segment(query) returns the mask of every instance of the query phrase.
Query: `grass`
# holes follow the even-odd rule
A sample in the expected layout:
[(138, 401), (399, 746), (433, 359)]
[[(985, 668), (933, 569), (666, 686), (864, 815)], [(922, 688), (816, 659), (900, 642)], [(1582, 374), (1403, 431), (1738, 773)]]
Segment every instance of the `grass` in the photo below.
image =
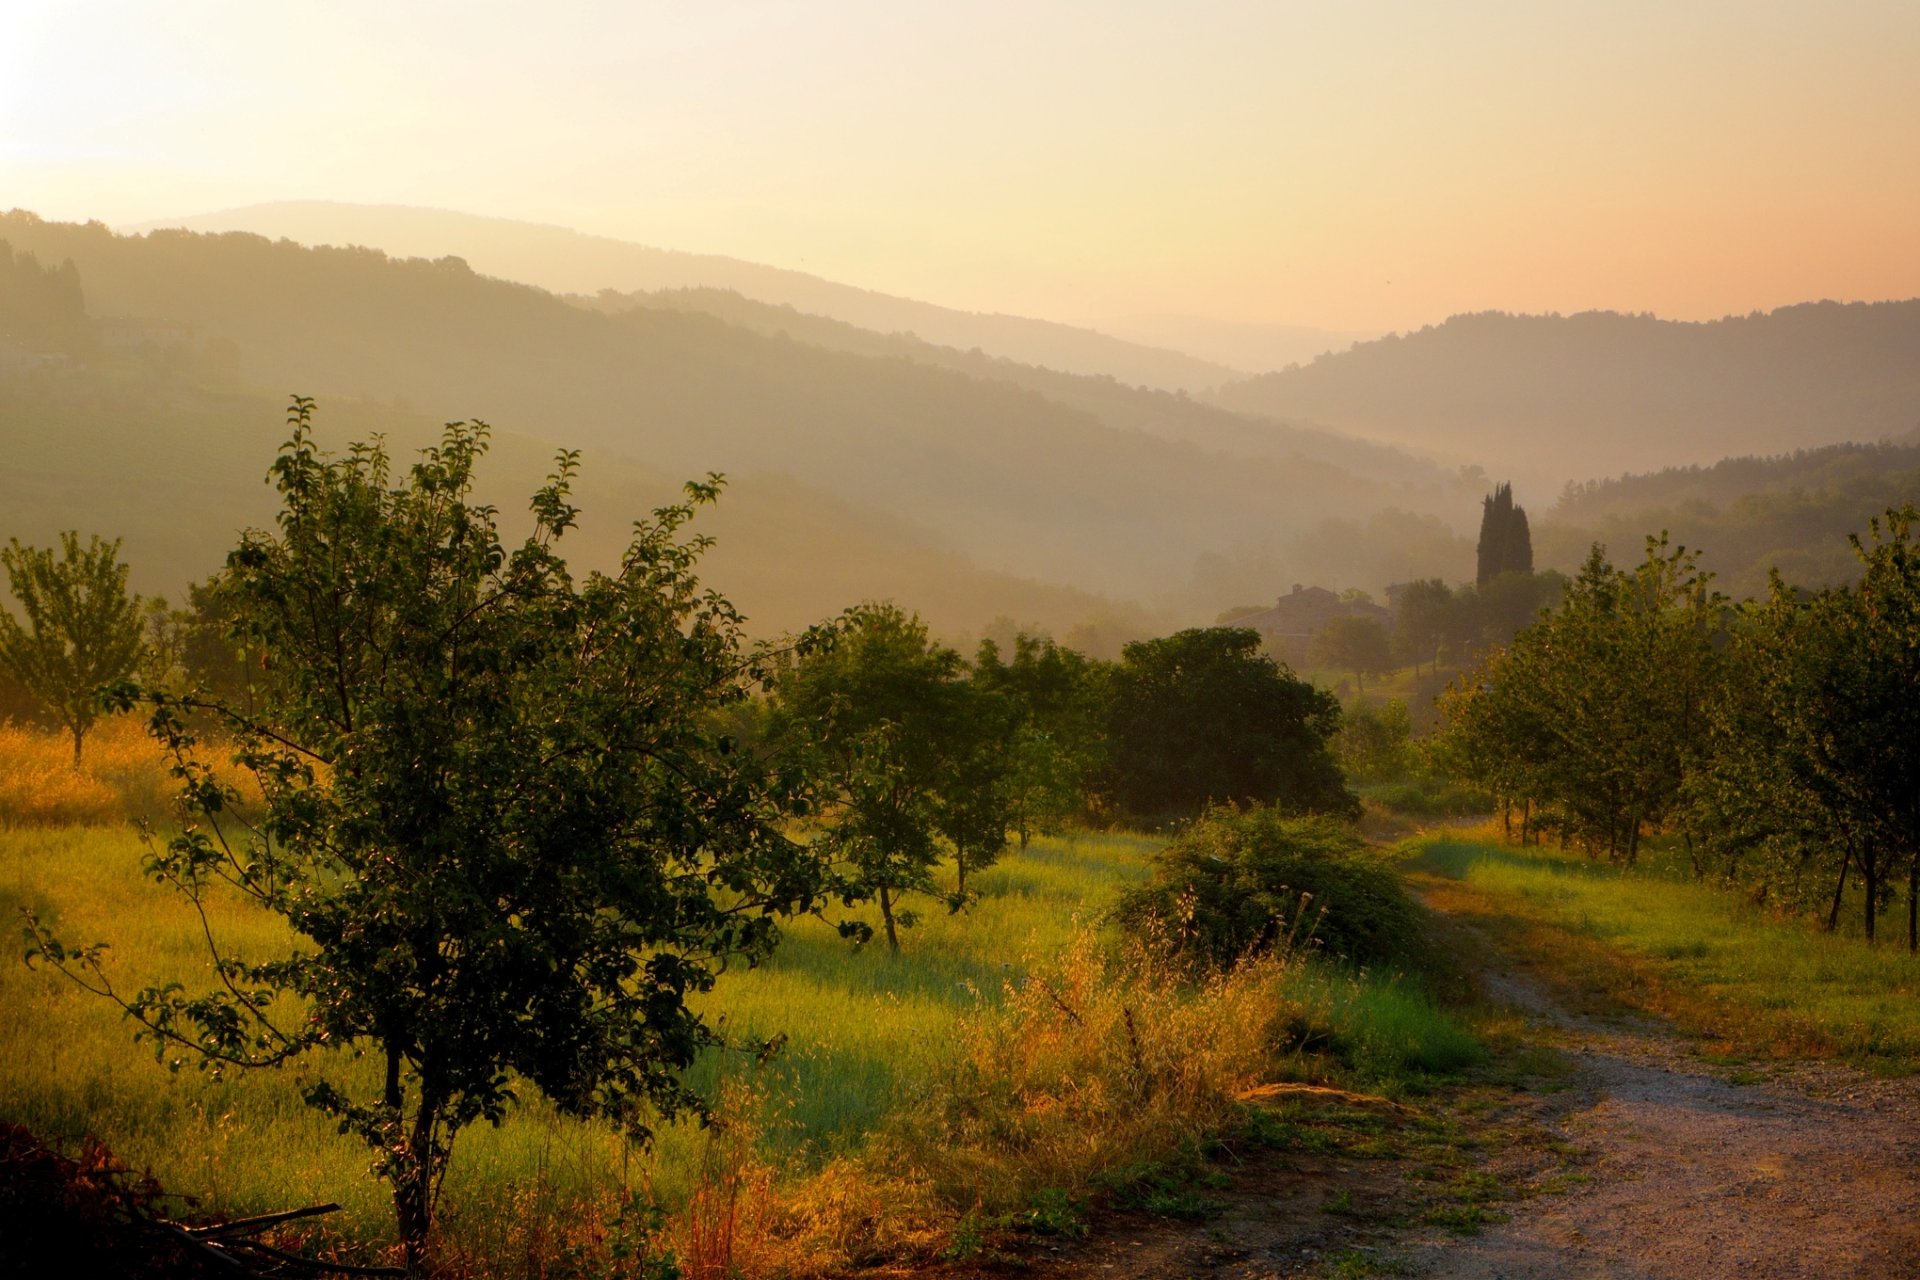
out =
[[(441, 1205), (442, 1238), (461, 1275), (547, 1275), (571, 1250), (591, 1259), (671, 1240), (685, 1275), (806, 1270), (910, 1252), (926, 1257), (994, 1230), (1059, 1229), (1093, 1201), (1136, 1202), (1159, 1213), (1205, 1214), (1211, 1202), (1191, 1189), (1213, 1136), (1245, 1122), (1237, 1091), (1268, 1080), (1331, 1081), (1403, 1096), (1478, 1059), (1479, 1047), (1417, 984), (1289, 959), (1250, 966), (1197, 987), (1122, 954), (1099, 923), (1121, 888), (1142, 880), (1162, 840), (1124, 833), (1042, 839), (971, 879), (980, 900), (959, 917), (928, 903), (897, 957), (881, 946), (852, 949), (826, 920), (797, 921), (768, 965), (724, 976), (705, 1010), (742, 1046), (783, 1035), (786, 1047), (763, 1069), (746, 1053), (711, 1054), (695, 1081), (729, 1099), (726, 1128), (665, 1127), (648, 1151), (603, 1125), (570, 1121), (532, 1095), (498, 1127), (479, 1125), (460, 1135)], [(336, 1200), (347, 1208), (326, 1230), (345, 1243), (391, 1240), (391, 1207), (364, 1151), (300, 1101), (316, 1074), (369, 1091), (375, 1064), (324, 1056), (297, 1067), (219, 1079), (156, 1062), (115, 1008), (46, 969), (0, 962), (0, 1115), (63, 1143), (95, 1132), (131, 1164), (220, 1212), (247, 1213)], [(32, 909), (66, 942), (110, 941), (109, 972), (122, 991), (174, 980), (196, 989), (212, 977), (191, 909), (141, 874), (142, 844), (123, 817), (164, 793), (164, 772), (137, 737), (102, 732), (89, 742), (89, 774), (47, 768), (0, 825), (0, 922)], [(263, 959), (289, 948), (283, 923), (238, 900), (216, 904), (216, 926), (239, 954)], [(0, 774), (40, 745), (0, 738)], [(85, 812), (45, 801), (101, 784)], [(672, 1211), (664, 1235), (651, 1205)], [(778, 1237), (778, 1257), (753, 1253)]]
[(1682, 869), (1655, 856), (1644, 869), (1628, 870), (1549, 850), (1506, 846), (1490, 839), (1424, 835), (1404, 844), (1413, 868), (1429, 877), (1441, 904), (1470, 914), (1508, 935), (1549, 967), (1579, 976), (1617, 1004), (1653, 1009), (1708, 1040), (1711, 1051), (1767, 1057), (1799, 1054), (1834, 1055), (1883, 1071), (1907, 1072), (1920, 1065), (1920, 963), (1896, 942), (1871, 946), (1859, 937), (1821, 933), (1805, 920), (1780, 917), (1723, 890), (1687, 880)]
[[(785, 1100), (768, 1128), (766, 1146), (816, 1162), (857, 1142), (904, 1095), (921, 1090), (948, 1055), (958, 1019), (1001, 998), (1003, 986), (1067, 943), (1077, 920), (1114, 887), (1141, 878), (1155, 841), (1122, 835), (1038, 841), (1027, 853), (978, 875), (980, 905), (963, 917), (927, 911), (897, 958), (879, 946), (853, 950), (823, 921), (801, 920), (768, 966), (724, 978), (711, 1004), (730, 1037), (742, 1042), (789, 1037), (774, 1066)], [(358, 1226), (384, 1231), (389, 1206), (365, 1173), (366, 1154), (300, 1103), (298, 1069), (212, 1082), (191, 1069), (173, 1073), (131, 1042), (131, 1028), (116, 1009), (47, 970), (0, 966), (0, 1102), (8, 1116), (54, 1137), (96, 1131), (136, 1166), (151, 1167), (162, 1181), (244, 1212), (342, 1198)], [(69, 826), (0, 830), (0, 911), (9, 922), (30, 907), (69, 941), (109, 940), (115, 983), (128, 991), (160, 981), (202, 982), (210, 973), (189, 909), (140, 874), (141, 841), (127, 828)], [(690, 1128), (669, 1129), (645, 1158), (607, 1128), (564, 1120), (534, 1101), (497, 1129), (481, 1125), (461, 1135), (447, 1192), (447, 1217), (492, 1213), (503, 1188), (536, 1176), (563, 1197), (609, 1182), (649, 1180), (664, 1199), (684, 1199), (693, 1182), (702, 1140)], [(288, 944), (278, 920), (234, 903), (218, 924), (242, 952), (264, 957)], [(734, 1054), (703, 1063), (705, 1080), (745, 1069)], [(365, 1077), (370, 1065), (322, 1060), (322, 1070)]]

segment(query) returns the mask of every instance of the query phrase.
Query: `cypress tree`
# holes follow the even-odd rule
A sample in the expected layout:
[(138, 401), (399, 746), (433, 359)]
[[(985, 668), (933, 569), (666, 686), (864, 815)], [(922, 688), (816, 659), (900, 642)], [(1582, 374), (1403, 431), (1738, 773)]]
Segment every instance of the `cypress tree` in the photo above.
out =
[(1483, 518), (1478, 541), (1476, 584), (1482, 587), (1499, 574), (1509, 572), (1532, 573), (1533, 557), (1529, 525), (1524, 510), (1513, 503), (1510, 483), (1502, 483), (1483, 502)]

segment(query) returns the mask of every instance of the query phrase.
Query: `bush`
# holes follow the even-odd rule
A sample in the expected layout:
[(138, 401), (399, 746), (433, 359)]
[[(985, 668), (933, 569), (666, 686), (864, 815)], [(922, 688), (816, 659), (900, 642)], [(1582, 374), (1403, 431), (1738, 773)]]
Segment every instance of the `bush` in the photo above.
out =
[(1288, 817), (1269, 807), (1238, 811), (1216, 808), (1155, 856), (1152, 880), (1125, 893), (1114, 914), (1123, 927), (1187, 961), (1213, 967), (1226, 967), (1246, 956), (1313, 938), (1326, 952), (1359, 965), (1407, 962), (1420, 934), (1418, 914), (1397, 873), (1380, 854), (1369, 848), (1349, 824), (1325, 817)]

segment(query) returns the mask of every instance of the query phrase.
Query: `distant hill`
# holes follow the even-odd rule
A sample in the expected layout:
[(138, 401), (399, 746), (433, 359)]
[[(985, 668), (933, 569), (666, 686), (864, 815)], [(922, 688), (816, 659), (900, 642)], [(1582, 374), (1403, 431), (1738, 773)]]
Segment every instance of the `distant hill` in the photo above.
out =
[[(20, 214), (0, 216), (0, 236), (44, 262), (74, 261), (92, 315), (124, 317), (123, 331), (190, 335), (154, 358), (194, 364), (237, 384), (373, 402), (434, 420), (479, 415), (504, 431), (629, 459), (657, 477), (717, 471), (779, 483), (858, 512), (876, 563), (901, 539), (944, 552), (985, 574), (1073, 590), (1089, 609), (1102, 597), (1202, 617), (1296, 579), (1380, 588), (1382, 579), (1443, 572), (1458, 557), (1457, 528), (1476, 512), (1480, 481), (1377, 447), (1244, 419), (1173, 397), (1037, 370), (959, 368), (964, 352), (935, 359), (837, 349), (726, 322), (712, 314), (646, 306), (599, 314), (534, 288), (481, 277), (457, 259), (395, 261), (372, 249), (310, 249), (249, 234), (117, 236), (101, 226), (51, 223)], [(1150, 433), (1151, 421), (1215, 435), (1206, 446)], [(843, 559), (821, 560), (810, 574), (821, 583), (852, 572)], [(1393, 531), (1390, 551), (1348, 535), (1361, 527)], [(1265, 453), (1227, 451), (1236, 430)]]
[(1569, 479), (1898, 436), (1920, 424), (1920, 300), (1874, 304), (1812, 303), (1707, 323), (1684, 323), (1602, 311), (1563, 316), (1467, 314), (1411, 334), (1389, 336), (1294, 368), (1223, 387), (1213, 399), (1228, 408), (1320, 424), (1444, 456), (1461, 457), (1553, 490)]
[(1254, 373), (1278, 370), (1295, 363), (1305, 364), (1324, 354), (1347, 349), (1354, 344), (1382, 336), (1381, 331), (1329, 330), (1310, 326), (1224, 321), (1205, 317), (1171, 314), (1140, 314), (1090, 322), (1094, 328), (1131, 341), (1168, 348)]
[(1900, 441), (1867, 445), (1845, 444), (1775, 456), (1734, 457), (1706, 467), (1686, 467), (1567, 486), (1559, 501), (1533, 524), (1536, 559), (1541, 566), (1573, 571), (1595, 541), (1604, 543), (1617, 564), (1639, 560), (1645, 537), (1666, 530), (1674, 542), (1702, 551), (1704, 563), (1720, 576), (1715, 586), (1737, 598), (1764, 594), (1771, 568), (1795, 585), (1818, 589), (1856, 578), (1859, 566), (1846, 535), (1865, 531), (1867, 520), (1905, 502), (1920, 503), (1920, 433)]
[(699, 313), (759, 333), (845, 353), (911, 361), (1017, 386), (1094, 415), (1107, 425), (1190, 443), (1215, 451), (1284, 460), (1305, 457), (1385, 480), (1418, 486), (1434, 484), (1438, 472), (1431, 460), (1363, 438), (1289, 424), (1229, 411), (1184, 394), (1125, 385), (1112, 378), (1066, 373), (972, 350), (940, 346), (907, 334), (882, 334), (830, 318), (805, 314), (790, 306), (761, 303), (730, 290), (701, 288), (628, 293), (604, 292), (572, 301), (613, 315), (638, 308)]
[[(0, 466), (0, 535), (44, 546), (69, 527), (122, 539), (135, 590), (181, 600), (184, 586), (219, 568), (241, 529), (269, 525), (277, 509), (264, 477), (284, 432), (284, 397), (245, 388), (210, 389), (177, 370), (129, 365), (64, 367), (0, 379), (0, 416), (6, 448)], [(744, 609), (754, 632), (767, 637), (805, 626), (862, 599), (893, 599), (920, 612), (942, 634), (956, 639), (976, 634), (1002, 614), (1062, 635), (1090, 628), (1124, 638), (1151, 633), (1166, 622), (1129, 605), (1073, 589), (983, 570), (921, 528), (776, 475), (733, 476), (717, 507), (698, 515), (694, 529), (718, 540), (703, 562), (703, 578)], [(564, 547), (578, 569), (615, 567), (633, 521), (678, 496), (678, 480), (599, 449), (584, 456), (575, 495), (583, 516)], [(479, 499), (497, 504), (508, 531), (525, 530), (527, 499), (551, 469), (557, 445), (516, 433), (497, 432), (479, 472)], [(318, 405), (319, 438), (331, 448), (381, 435), (399, 461), (438, 437), (438, 419), (393, 406), (337, 396)]]
[(989, 353), (1070, 372), (1110, 376), (1130, 385), (1199, 391), (1243, 375), (1234, 368), (1087, 329), (1019, 316), (967, 312), (836, 283), (806, 273), (721, 256), (662, 249), (552, 226), (415, 207), (306, 201), (262, 204), (146, 224), (134, 230), (177, 227), (206, 232), (246, 231), (309, 245), (368, 246), (398, 257), (462, 257), (478, 272), (566, 293), (711, 287), (841, 320), (881, 333), (910, 332), (932, 343)]

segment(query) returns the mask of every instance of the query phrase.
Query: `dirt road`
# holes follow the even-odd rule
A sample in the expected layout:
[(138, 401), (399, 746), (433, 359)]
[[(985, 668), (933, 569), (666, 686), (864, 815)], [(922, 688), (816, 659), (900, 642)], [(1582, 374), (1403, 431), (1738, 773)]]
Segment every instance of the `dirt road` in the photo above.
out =
[(1399, 1275), (1493, 1280), (1907, 1280), (1920, 1275), (1920, 1082), (1877, 1080), (1832, 1064), (1709, 1067), (1673, 1030), (1649, 1021), (1591, 1017), (1571, 1012), (1540, 979), (1492, 958), (1480, 981), (1486, 995), (1525, 1016), (1527, 1053), (1556, 1064), (1550, 1074), (1513, 1088), (1469, 1091), (1458, 1112), (1471, 1154), (1464, 1164), (1439, 1170), (1403, 1148), (1394, 1159), (1356, 1159), (1351, 1152), (1282, 1155), (1249, 1164), (1213, 1221), (1179, 1226), (1143, 1219), (1110, 1222), (1094, 1244), (1057, 1251), (1033, 1272), (1066, 1277), (1357, 1277)]
[(1492, 972), (1484, 980), (1493, 994), (1525, 1010), (1537, 1034), (1556, 1043), (1574, 1067), (1579, 1099), (1551, 1121), (1564, 1141), (1584, 1152), (1582, 1175), (1562, 1193), (1532, 1196), (1509, 1206), (1509, 1220), (1470, 1238), (1423, 1241), (1404, 1255), (1414, 1274), (1494, 1280), (1558, 1277), (1630, 1280), (1799, 1280), (1908, 1278), (1920, 1275), (1920, 1092), (1911, 1081), (1886, 1082), (1833, 1066), (1799, 1066), (1774, 1071), (1764, 1081), (1707, 1069), (1675, 1036), (1654, 1025), (1610, 1025), (1568, 1014), (1537, 983)]

